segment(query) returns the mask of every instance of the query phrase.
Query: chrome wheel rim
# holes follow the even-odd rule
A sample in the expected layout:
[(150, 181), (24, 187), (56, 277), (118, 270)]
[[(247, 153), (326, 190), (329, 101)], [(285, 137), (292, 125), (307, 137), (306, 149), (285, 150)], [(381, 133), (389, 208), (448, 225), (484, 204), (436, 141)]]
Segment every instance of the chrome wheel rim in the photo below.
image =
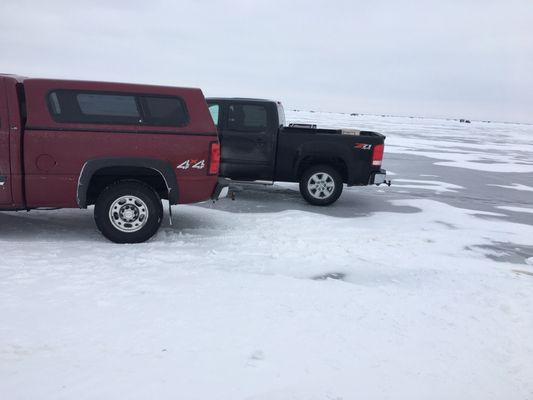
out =
[(121, 232), (132, 233), (140, 230), (147, 222), (149, 215), (148, 207), (144, 201), (137, 197), (132, 195), (126, 195), (115, 200), (112, 204), (109, 210), (109, 218), (113, 226)]
[(310, 177), (307, 183), (307, 189), (311, 196), (317, 199), (326, 199), (330, 197), (333, 193), (335, 189), (335, 183), (331, 175), (324, 172), (317, 172)]

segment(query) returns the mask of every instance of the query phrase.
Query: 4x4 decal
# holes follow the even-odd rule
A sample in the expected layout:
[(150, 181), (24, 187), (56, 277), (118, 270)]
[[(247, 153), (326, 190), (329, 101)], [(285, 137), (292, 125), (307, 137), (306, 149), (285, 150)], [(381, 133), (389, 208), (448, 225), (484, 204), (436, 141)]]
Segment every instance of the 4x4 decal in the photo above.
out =
[(192, 168), (199, 169), (203, 169), (205, 166), (205, 160), (200, 160), (202, 161), (199, 161), (192, 165)]
[(179, 169), (183, 169), (186, 170), (190, 168), (198, 169), (202, 169), (205, 168), (205, 160), (186, 160), (180, 164), (175, 168)]

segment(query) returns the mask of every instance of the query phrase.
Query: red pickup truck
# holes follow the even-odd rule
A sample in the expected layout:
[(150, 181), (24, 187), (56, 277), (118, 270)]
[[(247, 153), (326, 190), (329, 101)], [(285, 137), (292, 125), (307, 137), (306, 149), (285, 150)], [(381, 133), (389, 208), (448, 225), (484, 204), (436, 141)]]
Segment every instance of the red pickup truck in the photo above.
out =
[(97, 227), (111, 241), (122, 243), (142, 242), (154, 235), (160, 226), (163, 214), (161, 199), (167, 199), (170, 204), (194, 203), (218, 197), (222, 188), (217, 179), (220, 151), (216, 128), (210, 116), (205, 99), (200, 89), (97, 82), (38, 79), (31, 79), (12, 75), (0, 74), (0, 210), (26, 210), (42, 208), (84, 208), (95, 204), (94, 215)]

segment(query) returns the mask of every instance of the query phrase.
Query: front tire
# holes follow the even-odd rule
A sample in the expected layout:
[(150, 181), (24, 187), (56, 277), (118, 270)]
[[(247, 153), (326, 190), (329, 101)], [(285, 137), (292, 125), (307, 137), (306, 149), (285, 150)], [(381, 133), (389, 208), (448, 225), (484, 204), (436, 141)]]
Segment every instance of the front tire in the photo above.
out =
[(312, 166), (305, 171), (301, 177), (299, 185), (302, 197), (310, 204), (320, 206), (326, 206), (335, 202), (341, 195), (343, 188), (343, 181), (341, 175), (333, 168), (327, 165), (315, 165), (317, 166)]
[(95, 205), (94, 216), (97, 227), (106, 238), (116, 243), (139, 243), (150, 239), (160, 227), (163, 215), (163, 210), (160, 197), (152, 188), (140, 182), (134, 181), (120, 181), (105, 188), (98, 197)]

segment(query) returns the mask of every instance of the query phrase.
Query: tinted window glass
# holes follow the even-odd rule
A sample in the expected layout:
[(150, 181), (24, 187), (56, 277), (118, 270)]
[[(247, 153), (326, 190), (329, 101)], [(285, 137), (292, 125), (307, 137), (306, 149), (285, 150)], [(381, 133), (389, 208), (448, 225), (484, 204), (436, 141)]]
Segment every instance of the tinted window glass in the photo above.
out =
[(141, 117), (136, 100), (135, 95), (123, 94), (88, 92), (69, 90), (57, 90), (50, 93), (48, 97), (48, 102), (50, 111), (54, 119), (59, 122), (75, 123), (118, 124), (138, 125), (141, 119)]
[(214, 123), (214, 124), (218, 126), (219, 116), (219, 108), (220, 108), (218, 104), (213, 104), (209, 105), (209, 110)]
[(260, 105), (230, 105), (229, 109), (228, 124), (229, 130), (258, 132), (267, 130), (267, 111), (265, 107)]
[(86, 115), (110, 116), (125, 117), (140, 117), (136, 102), (135, 97), (131, 95), (90, 94), (86, 93), (81, 93), (76, 96), (81, 112)]
[(59, 122), (77, 123), (143, 125), (164, 126), (182, 126), (187, 124), (188, 116), (184, 101), (177, 97), (121, 93), (115, 93), (69, 90), (54, 90), (48, 96), (48, 103), (50, 112), (55, 120)]
[(142, 104), (145, 117), (145, 123), (149, 125), (166, 126), (182, 126), (186, 124), (188, 119), (184, 102), (180, 99), (176, 97), (156, 97), (142, 96)]
[(50, 94), (49, 99), (50, 106), (53, 114), (58, 115), (61, 113), (61, 109), (59, 103), (58, 97), (56, 92), (54, 92)]

